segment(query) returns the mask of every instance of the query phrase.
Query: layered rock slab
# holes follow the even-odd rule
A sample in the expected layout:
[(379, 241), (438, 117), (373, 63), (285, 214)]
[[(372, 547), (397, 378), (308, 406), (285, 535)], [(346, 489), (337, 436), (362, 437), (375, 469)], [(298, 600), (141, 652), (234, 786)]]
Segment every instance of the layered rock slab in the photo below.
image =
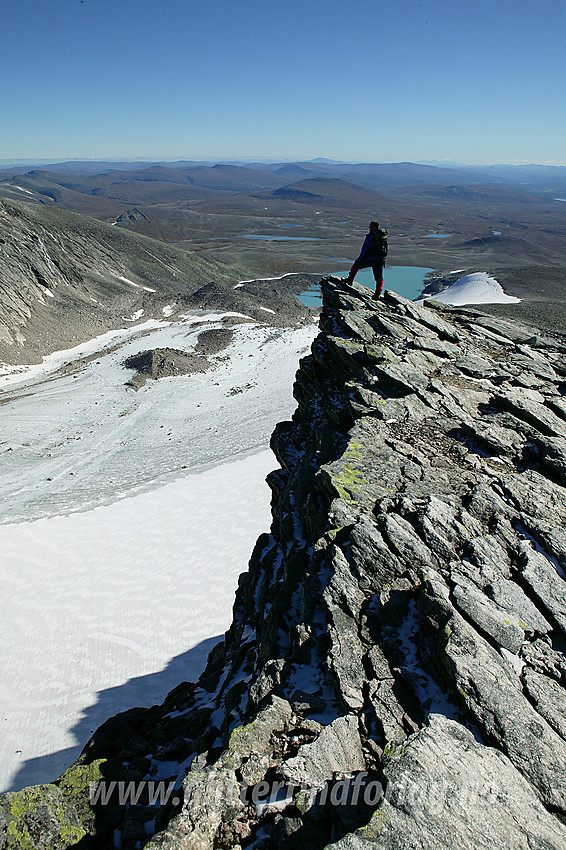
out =
[(366, 850), (371, 847), (393, 850), (405, 850), (409, 847), (425, 847), (435, 850), (456, 846), (466, 850), (531, 850), (536, 847), (557, 850), (564, 846), (564, 828), (544, 808), (529, 784), (519, 776), (507, 758), (497, 750), (479, 744), (469, 732), (460, 725), (440, 715), (431, 715), (427, 726), (409, 740), (401, 752), (391, 757), (385, 769), (388, 780), (387, 795), (365, 827), (329, 846), (327, 850)]

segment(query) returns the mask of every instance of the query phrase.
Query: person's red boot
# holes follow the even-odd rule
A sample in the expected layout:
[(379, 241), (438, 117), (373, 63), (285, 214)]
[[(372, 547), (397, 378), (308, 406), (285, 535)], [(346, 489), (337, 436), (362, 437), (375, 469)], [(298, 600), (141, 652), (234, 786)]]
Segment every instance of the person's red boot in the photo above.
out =
[(378, 286), (376, 283), (376, 289), (372, 297), (375, 300), (379, 300), (381, 296), (383, 288), (383, 279)]

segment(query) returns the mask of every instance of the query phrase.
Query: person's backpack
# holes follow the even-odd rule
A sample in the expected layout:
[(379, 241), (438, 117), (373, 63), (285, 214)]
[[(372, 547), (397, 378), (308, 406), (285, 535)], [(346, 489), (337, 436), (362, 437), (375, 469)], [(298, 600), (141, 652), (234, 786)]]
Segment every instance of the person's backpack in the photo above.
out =
[(388, 246), (387, 240), (388, 232), (386, 229), (380, 228), (373, 232), (374, 244), (374, 250), (372, 251), (375, 255), (385, 257), (387, 256)]

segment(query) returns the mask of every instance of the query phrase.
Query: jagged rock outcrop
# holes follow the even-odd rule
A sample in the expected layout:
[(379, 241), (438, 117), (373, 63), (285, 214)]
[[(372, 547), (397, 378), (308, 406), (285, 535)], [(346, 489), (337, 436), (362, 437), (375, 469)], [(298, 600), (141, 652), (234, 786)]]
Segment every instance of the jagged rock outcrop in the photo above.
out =
[[(162, 706), (120, 714), (98, 730), (71, 771), (95, 770), (105, 779), (175, 781), (175, 793), (162, 807), (84, 805), (84, 792), (77, 792), (74, 823), (83, 829), (81, 847), (111, 847), (116, 835), (124, 848), (204, 850), (215, 848), (462, 848), (563, 848), (566, 844), (566, 658), (566, 382), (566, 341), (473, 310), (444, 309), (430, 302), (421, 307), (390, 292), (376, 304), (365, 289), (323, 280), (324, 307), (312, 354), (301, 361), (294, 389), (298, 405), (292, 421), (278, 425), (271, 443), (281, 467), (268, 477), (273, 494), (272, 532), (259, 537), (247, 572), (240, 577), (231, 629), (213, 651), (199, 684), (179, 684)], [(4, 846), (43, 846), (33, 832), (37, 809), (26, 805), (30, 789), (4, 798), (6, 820)], [(49, 799), (64, 799), (69, 821), (68, 775), (43, 791), (44, 805), (58, 823)], [(14, 843), (14, 835), (32, 835), (28, 845)], [(50, 847), (72, 846), (56, 836)]]

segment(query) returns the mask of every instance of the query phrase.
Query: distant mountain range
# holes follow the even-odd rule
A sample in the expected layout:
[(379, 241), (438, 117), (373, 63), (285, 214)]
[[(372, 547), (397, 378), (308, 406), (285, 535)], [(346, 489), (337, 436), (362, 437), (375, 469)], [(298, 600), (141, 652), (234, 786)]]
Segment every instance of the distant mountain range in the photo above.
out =
[[(59, 207), (123, 225), (122, 215), (131, 207), (141, 208), (152, 207), (152, 221), (168, 218), (173, 210), (189, 203), (196, 210), (200, 201), (208, 211), (252, 209), (258, 198), (270, 203), (283, 201), (357, 210), (365, 215), (377, 209), (396, 217), (398, 202), (421, 207), (419, 211), (407, 209), (408, 217), (423, 216), (422, 203), (436, 205), (440, 202), (478, 206), (505, 203), (537, 205), (555, 202), (554, 197), (566, 197), (566, 167), (535, 166), (443, 167), (406, 162), (354, 164), (317, 160), (304, 162), (236, 165), (229, 163), (206, 164), (189, 162), (151, 163), (66, 162), (29, 170), (19, 168), (0, 171), (0, 197)], [(172, 233), (162, 226), (149, 234), (167, 240), (186, 238), (176, 230)], [(280, 206), (273, 209), (279, 214), (286, 209)]]
[[(262, 185), (284, 185), (284, 181), (279, 182), (279, 177), (298, 175), (325, 176), (348, 180), (372, 188), (383, 188), (387, 186), (409, 186), (444, 183), (503, 183), (527, 186), (535, 190), (548, 191), (566, 187), (566, 166), (528, 165), (508, 165), (502, 164), (486, 166), (437, 165), (409, 162), (379, 163), (346, 163), (320, 158), (308, 161), (264, 163), (212, 163), (200, 161), (149, 162), (129, 161), (72, 161), (44, 164), (38, 169), (24, 164), (0, 169), (0, 180), (35, 171), (90, 176), (119, 172), (113, 179), (127, 179), (134, 173), (150, 173), (136, 179), (158, 179), (158, 174), (168, 182), (175, 182), (170, 171), (183, 171), (196, 185), (240, 191)], [(255, 172), (254, 178), (249, 172)]]

